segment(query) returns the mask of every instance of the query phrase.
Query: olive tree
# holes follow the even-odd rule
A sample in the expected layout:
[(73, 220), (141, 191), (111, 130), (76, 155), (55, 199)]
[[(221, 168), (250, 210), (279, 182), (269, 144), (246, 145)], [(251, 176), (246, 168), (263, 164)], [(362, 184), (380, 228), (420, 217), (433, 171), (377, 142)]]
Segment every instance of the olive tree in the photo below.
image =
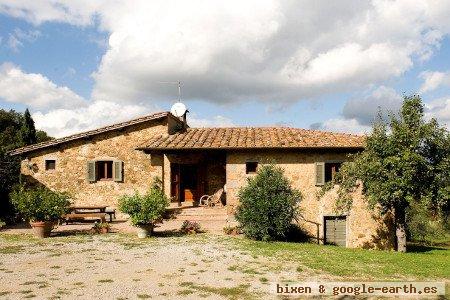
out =
[(347, 208), (351, 206), (351, 200), (350, 193), (359, 182), (363, 184), (363, 192), (372, 207), (379, 206), (382, 213), (393, 212), (395, 220), (396, 232), (396, 245), (397, 251), (406, 252), (406, 235), (407, 227), (406, 212), (411, 205), (417, 203), (425, 203), (427, 208), (433, 215), (447, 218), (449, 210), (450, 188), (450, 141), (449, 132), (444, 128), (440, 127), (434, 119), (426, 121), (424, 117), (424, 108), (419, 96), (406, 96), (398, 116), (392, 115), (387, 122), (381, 118), (374, 124), (373, 131), (367, 138), (364, 151), (355, 155), (352, 161), (343, 164), (337, 181), (340, 185), (339, 189), (341, 205)]

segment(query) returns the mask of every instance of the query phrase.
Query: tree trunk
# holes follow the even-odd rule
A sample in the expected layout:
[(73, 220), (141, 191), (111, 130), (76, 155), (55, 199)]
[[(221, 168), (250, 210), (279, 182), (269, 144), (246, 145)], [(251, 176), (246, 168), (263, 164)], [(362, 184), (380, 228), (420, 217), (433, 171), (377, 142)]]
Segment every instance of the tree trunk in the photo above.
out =
[(399, 252), (406, 252), (406, 222), (405, 209), (395, 209), (396, 236), (396, 250)]

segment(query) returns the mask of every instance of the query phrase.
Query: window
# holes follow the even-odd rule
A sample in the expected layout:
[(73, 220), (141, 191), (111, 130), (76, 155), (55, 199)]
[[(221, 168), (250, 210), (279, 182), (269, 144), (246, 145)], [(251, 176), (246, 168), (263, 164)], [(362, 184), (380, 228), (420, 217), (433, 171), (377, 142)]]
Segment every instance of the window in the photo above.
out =
[(113, 161), (97, 161), (97, 167), (96, 165), (97, 173), (97, 180), (112, 180), (113, 178)]
[(332, 181), (335, 177), (336, 173), (340, 171), (339, 170), (341, 165), (341, 163), (325, 163), (325, 182), (329, 182)]
[(46, 160), (45, 161), (45, 170), (55, 170), (56, 168), (56, 160), (52, 159), (48, 159)]
[(331, 182), (335, 177), (335, 176), (339, 171), (341, 164), (341, 162), (316, 162), (316, 185), (319, 186), (323, 185), (327, 182)]
[(246, 174), (255, 174), (257, 171), (258, 166), (258, 162), (246, 162)]
[(101, 160), (97, 161), (93, 160), (87, 162), (86, 169), (87, 181), (91, 183), (95, 183), (97, 181), (108, 181), (123, 182), (124, 177), (123, 176), (123, 162), (119, 160)]

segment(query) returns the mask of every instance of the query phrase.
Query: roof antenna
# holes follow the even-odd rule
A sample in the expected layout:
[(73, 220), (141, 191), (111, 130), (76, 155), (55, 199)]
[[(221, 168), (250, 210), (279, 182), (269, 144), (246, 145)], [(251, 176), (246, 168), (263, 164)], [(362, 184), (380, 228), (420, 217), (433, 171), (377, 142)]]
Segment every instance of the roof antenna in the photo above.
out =
[(181, 101), (181, 85), (182, 85), (181, 81), (168, 81), (166, 82), (162, 81), (158, 83), (169, 84), (176, 84), (178, 88), (178, 101), (172, 105), (171, 110), (170, 109), (171, 114), (179, 118), (183, 118), (184, 127), (188, 126), (187, 125), (186, 115), (188, 111), (186, 107)]
[(176, 84), (178, 87), (178, 102), (181, 102), (181, 85), (182, 85), (181, 81), (161, 81), (158, 83), (169, 84)]

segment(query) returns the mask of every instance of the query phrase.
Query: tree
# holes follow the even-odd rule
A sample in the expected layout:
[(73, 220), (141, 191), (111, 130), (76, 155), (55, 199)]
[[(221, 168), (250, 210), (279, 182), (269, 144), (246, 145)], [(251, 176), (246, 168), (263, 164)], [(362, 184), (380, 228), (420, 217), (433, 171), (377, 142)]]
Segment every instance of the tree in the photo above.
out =
[(20, 157), (8, 155), (8, 151), (21, 147), (33, 142), (39, 141), (44, 141), (50, 139), (45, 132), (41, 131), (36, 132), (34, 126), (34, 122), (28, 110), (26, 110), (24, 114), (16, 112), (13, 110), (7, 111), (0, 109), (0, 217), (7, 217), (12, 214), (12, 208), (8, 200), (8, 196), (13, 186), (19, 182), (20, 174)]
[(36, 133), (36, 142), (38, 143), (48, 141), (53, 139), (53, 137), (48, 136), (46, 132), (41, 130), (37, 130)]
[(240, 203), (237, 210), (236, 219), (240, 224), (245, 235), (250, 238), (258, 240), (278, 240), (286, 238), (297, 211), (297, 206), (302, 197), (300, 192), (292, 188), (287, 178), (285, 177), (281, 168), (270, 165), (262, 167), (254, 178), (250, 178), (247, 186), (243, 187), (239, 192), (239, 197)]
[(0, 200), (0, 217), (5, 217), (11, 214), (12, 207), (10, 205), (8, 199), (8, 195), (14, 185), (19, 182), (20, 166), (20, 159), (17, 157), (11, 157), (7, 152), (15, 148), (23, 146), (20, 130), (23, 122), (23, 115), (12, 110), (8, 111), (2, 110), (0, 108)]
[(380, 118), (374, 125), (372, 134), (367, 137), (365, 150), (354, 156), (354, 161), (343, 164), (337, 181), (340, 185), (341, 207), (350, 207), (351, 201), (349, 194), (360, 181), (363, 186), (363, 191), (371, 207), (379, 206), (382, 213), (393, 212), (395, 220), (396, 231), (397, 251), (405, 252), (407, 224), (406, 213), (411, 204), (424, 203), (435, 216), (447, 217), (448, 213), (450, 197), (450, 141), (449, 131), (440, 127), (434, 119), (428, 122), (424, 121), (424, 108), (419, 96), (406, 96), (404, 100), (399, 116), (392, 115), (389, 121), (385, 122)]
[(28, 107), (25, 111), (24, 116), (24, 120), (21, 128), (21, 132), (22, 140), (25, 145), (29, 145), (33, 144), (37, 142), (36, 131), (35, 127), (34, 122), (28, 109)]

